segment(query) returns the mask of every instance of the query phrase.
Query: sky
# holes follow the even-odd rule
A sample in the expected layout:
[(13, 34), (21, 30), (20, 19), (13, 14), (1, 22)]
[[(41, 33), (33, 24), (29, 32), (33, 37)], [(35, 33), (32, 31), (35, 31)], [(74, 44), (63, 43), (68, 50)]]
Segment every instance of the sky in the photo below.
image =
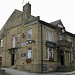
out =
[(27, 2), (29, 1), (31, 5), (31, 14), (35, 16), (40, 16), (40, 19), (49, 23), (57, 20), (61, 19), (61, 20), (67, 31), (71, 32), (71, 33), (75, 34), (75, 20), (74, 22), (75, 18), (75, 1), (73, 0), (1, 0), (0, 3), (0, 29), (1, 29), (8, 19), (14, 10), (17, 9), (21, 11), (22, 11), (23, 8), (22, 8), (26, 3)]

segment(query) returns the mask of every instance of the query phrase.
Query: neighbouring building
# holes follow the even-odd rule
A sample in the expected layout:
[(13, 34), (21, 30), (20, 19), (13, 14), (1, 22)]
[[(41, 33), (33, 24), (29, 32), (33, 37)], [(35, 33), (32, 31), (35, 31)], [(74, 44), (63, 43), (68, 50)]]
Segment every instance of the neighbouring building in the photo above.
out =
[(74, 66), (75, 60), (75, 34), (73, 34), (67, 31), (66, 30), (61, 20), (53, 21), (55, 22), (48, 23), (39, 19), (41, 18), (38, 16), (36, 17), (31, 15), (31, 5), (29, 2), (24, 5), (23, 7), (23, 11), (20, 11), (16, 9), (13, 12), (3, 27), (0, 32), (0, 48), (2, 59), (2, 66), (8, 67), (15, 66), (13, 67), (19, 69), (32, 72), (47, 72), (54, 71), (60, 66), (66, 66), (66, 67), (70, 66)]

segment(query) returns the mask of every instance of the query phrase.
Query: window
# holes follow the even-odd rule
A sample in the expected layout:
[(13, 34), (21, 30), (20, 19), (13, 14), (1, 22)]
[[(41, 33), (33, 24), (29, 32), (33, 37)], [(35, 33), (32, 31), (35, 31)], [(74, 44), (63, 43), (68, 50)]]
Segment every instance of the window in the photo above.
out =
[(3, 39), (1, 39), (1, 47), (3, 47)]
[(60, 40), (63, 40), (63, 37), (60, 33), (59, 36)]
[(27, 51), (27, 58), (31, 58), (32, 56), (32, 48), (29, 48)]
[(49, 41), (53, 41), (54, 36), (53, 38), (53, 32), (47, 30), (46, 36), (46, 40)]
[(70, 61), (70, 52), (68, 52), (68, 61)]
[(15, 47), (16, 43), (16, 38), (17, 37), (13, 36), (12, 41), (12, 47)]
[(46, 55), (46, 59), (48, 60), (52, 60), (53, 58), (53, 49), (49, 48), (47, 48)]
[(71, 37), (67, 35), (67, 41), (71, 42)]
[(32, 29), (29, 29), (28, 32), (27, 39), (30, 40), (32, 39)]

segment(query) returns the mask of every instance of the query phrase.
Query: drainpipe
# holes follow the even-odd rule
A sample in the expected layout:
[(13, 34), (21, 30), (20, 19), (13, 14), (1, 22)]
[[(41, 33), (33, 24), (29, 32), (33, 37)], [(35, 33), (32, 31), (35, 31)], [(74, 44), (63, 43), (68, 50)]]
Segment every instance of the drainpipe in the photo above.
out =
[[(5, 48), (5, 66), (7, 66), (6, 63), (6, 56), (7, 44), (7, 30), (6, 33), (6, 37)], [(4, 40), (3, 41), (4, 43)]]
[(43, 46), (42, 41), (43, 43), (43, 39), (42, 35), (43, 37), (42, 32), (42, 24), (41, 27), (41, 73), (43, 73)]

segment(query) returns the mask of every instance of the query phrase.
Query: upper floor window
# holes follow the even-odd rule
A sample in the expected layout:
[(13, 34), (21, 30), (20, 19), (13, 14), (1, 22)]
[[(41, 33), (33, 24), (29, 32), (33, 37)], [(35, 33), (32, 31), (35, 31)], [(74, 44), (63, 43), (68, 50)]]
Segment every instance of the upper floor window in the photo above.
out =
[(27, 58), (31, 58), (32, 56), (32, 48), (29, 48), (27, 51)]
[(72, 42), (71, 39), (71, 37), (67, 35), (67, 41)]
[(1, 43), (0, 44), (2, 48), (3, 46), (3, 39), (1, 39)]
[(48, 30), (47, 29), (46, 36), (46, 40), (49, 41), (54, 41), (53, 32), (52, 32)]
[(60, 33), (59, 35), (59, 39), (62, 40), (63, 40), (63, 37)]
[(16, 37), (14, 35), (12, 38), (12, 47), (15, 47), (16, 43)]
[(30, 29), (28, 30), (27, 39), (30, 40), (32, 39), (32, 29)]

